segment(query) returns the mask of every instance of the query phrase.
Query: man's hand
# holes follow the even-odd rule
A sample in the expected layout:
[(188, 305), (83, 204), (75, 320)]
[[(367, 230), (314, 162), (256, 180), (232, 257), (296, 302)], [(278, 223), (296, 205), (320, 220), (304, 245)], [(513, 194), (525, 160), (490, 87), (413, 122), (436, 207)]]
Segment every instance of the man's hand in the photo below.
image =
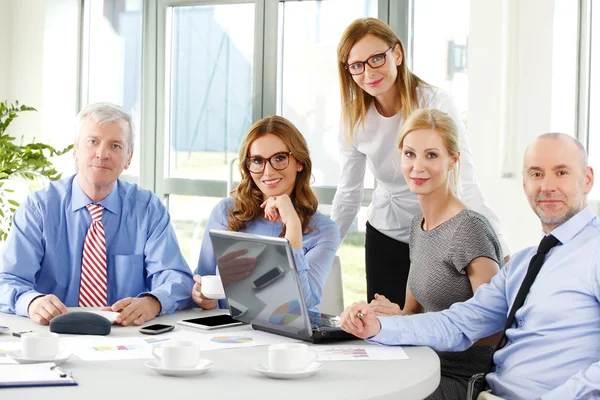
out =
[(207, 298), (201, 293), (202, 281), (202, 277), (198, 274), (193, 276), (195, 283), (192, 290), (192, 298), (195, 304), (196, 304), (203, 309), (207, 310), (216, 308), (217, 304), (217, 300)]
[(48, 325), (53, 318), (59, 315), (67, 313), (68, 311), (65, 305), (59, 300), (57, 296), (51, 294), (51, 295), (40, 296), (34, 299), (29, 305), (28, 312), (30, 319), (39, 324), (44, 325)]
[(370, 306), (366, 302), (362, 301), (361, 302), (357, 302), (346, 308), (340, 316), (341, 324), (341, 328), (345, 331), (354, 335), (360, 338), (366, 339), (375, 336), (381, 329), (381, 325)]
[(370, 306), (377, 316), (381, 316), (402, 315), (401, 310), (398, 304), (392, 302), (383, 295), (375, 294), (375, 299), (370, 302)]
[(122, 326), (126, 326), (132, 323), (135, 325), (141, 325), (148, 321), (154, 319), (161, 309), (161, 304), (154, 296), (145, 296), (140, 298), (132, 298), (130, 297), (122, 299), (113, 304), (110, 309), (115, 312), (120, 312), (120, 315), (116, 318), (116, 322)]

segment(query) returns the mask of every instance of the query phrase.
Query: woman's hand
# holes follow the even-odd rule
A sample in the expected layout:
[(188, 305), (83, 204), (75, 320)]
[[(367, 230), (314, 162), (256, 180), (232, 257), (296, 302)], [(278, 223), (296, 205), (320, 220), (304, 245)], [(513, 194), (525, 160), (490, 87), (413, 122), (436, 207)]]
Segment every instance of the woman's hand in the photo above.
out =
[(201, 293), (202, 277), (198, 274), (193, 276), (195, 283), (192, 290), (192, 298), (195, 304), (196, 304), (203, 309), (207, 310), (216, 308), (217, 304), (217, 300), (210, 299), (206, 297)]
[(383, 295), (375, 294), (374, 299), (370, 303), (371, 307), (377, 316), (381, 316), (402, 315), (402, 312), (398, 304), (392, 302)]
[(299, 223), (300, 221), (292, 202), (290, 198), (287, 194), (282, 194), (284, 195), (270, 197), (262, 203), (260, 207), (264, 209), (265, 218), (270, 221), (280, 221), (287, 227), (289, 223)]
[(287, 194), (282, 194), (284, 195), (270, 197), (261, 204), (261, 208), (264, 208), (265, 212), (265, 218), (270, 221), (281, 221), (286, 227), (286, 232), (285, 236), (288, 240), (294, 249), (302, 249), (302, 227), (301, 222), (290, 198)]

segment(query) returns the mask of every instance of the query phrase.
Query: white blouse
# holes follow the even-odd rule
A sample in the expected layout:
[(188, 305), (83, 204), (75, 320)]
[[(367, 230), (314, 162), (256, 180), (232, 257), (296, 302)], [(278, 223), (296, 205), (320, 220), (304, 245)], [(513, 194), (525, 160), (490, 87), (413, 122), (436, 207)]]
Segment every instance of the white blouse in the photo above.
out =
[[(376, 180), (376, 185), (368, 211), (368, 221), (376, 229), (387, 236), (408, 244), (412, 218), (420, 209), (418, 198), (409, 189), (400, 168), (400, 152), (397, 146), (398, 136), (404, 121), (402, 111), (389, 118), (379, 114), (373, 104), (367, 112), (363, 129), (359, 127), (351, 144), (347, 143), (345, 138), (340, 138), (340, 153), (341, 175), (332, 206), (331, 218), (338, 224), (343, 239), (361, 206), (364, 190), (365, 165), (368, 165)], [(510, 255), (510, 250), (501, 230), (499, 218), (487, 205), (477, 181), (470, 148), (460, 114), (450, 95), (441, 89), (426, 86), (417, 89), (419, 108), (428, 108), (439, 109), (453, 118), (459, 129), (461, 154), (460, 159), (460, 197), (470, 208), (482, 214), (488, 219), (500, 241), (504, 255)]]

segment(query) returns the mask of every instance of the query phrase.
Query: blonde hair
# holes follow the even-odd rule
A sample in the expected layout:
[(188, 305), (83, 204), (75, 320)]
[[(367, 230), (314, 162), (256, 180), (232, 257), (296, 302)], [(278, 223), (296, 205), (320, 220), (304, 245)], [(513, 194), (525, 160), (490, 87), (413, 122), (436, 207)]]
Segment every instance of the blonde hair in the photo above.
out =
[[(398, 148), (402, 149), (404, 140), (408, 134), (416, 130), (427, 129), (433, 130), (440, 135), (446, 150), (451, 157), (458, 157), (460, 152), (459, 133), (457, 125), (452, 118), (442, 111), (435, 109), (420, 109), (413, 112), (409, 118), (404, 123), (399, 135)], [(449, 186), (453, 194), (458, 197), (459, 195), (459, 180), (460, 160), (458, 160), (454, 168), (450, 170), (448, 178), (449, 182)]]
[(358, 124), (364, 125), (364, 121), (367, 111), (375, 99), (359, 87), (345, 67), (348, 61), (349, 54), (353, 46), (366, 35), (371, 34), (386, 42), (391, 47), (399, 46), (403, 59), (401, 65), (397, 67), (398, 74), (396, 80), (396, 87), (400, 96), (404, 119), (408, 119), (409, 115), (418, 107), (417, 90), (418, 85), (428, 85), (408, 69), (403, 43), (389, 25), (375, 18), (360, 18), (351, 23), (343, 33), (337, 49), (338, 61), (338, 72), (340, 83), (340, 91), (342, 107), (342, 129), (347, 140), (351, 142)]
[[(316, 196), (310, 187), (310, 181), (312, 166), (307, 143), (303, 136), (289, 120), (279, 116), (270, 116), (262, 119), (255, 123), (249, 130), (241, 145), (239, 156), (239, 166), (242, 179), (239, 185), (231, 193), (234, 200), (234, 206), (228, 215), (228, 230), (239, 231), (245, 228), (247, 223), (258, 217), (262, 212), (260, 205), (263, 201), (263, 194), (256, 185), (246, 165), (245, 159), (250, 156), (250, 148), (255, 139), (271, 134), (277, 136), (285, 143), (295, 160), (303, 166), (302, 170), (297, 172), (293, 190), (290, 196), (292, 202), (301, 222), (303, 234), (311, 232), (308, 226), (312, 216), (317, 212), (318, 202)], [(285, 236), (285, 225), (280, 235)], [(292, 166), (293, 160), (289, 160)]]

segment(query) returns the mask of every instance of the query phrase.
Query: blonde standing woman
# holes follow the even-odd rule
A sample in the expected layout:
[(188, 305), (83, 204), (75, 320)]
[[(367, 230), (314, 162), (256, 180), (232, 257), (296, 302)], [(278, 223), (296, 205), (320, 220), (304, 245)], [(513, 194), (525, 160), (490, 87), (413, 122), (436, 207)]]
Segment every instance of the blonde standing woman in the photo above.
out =
[(380, 294), (403, 307), (410, 264), (408, 244), (412, 219), (419, 210), (418, 199), (410, 190), (405, 179), (398, 170), (397, 143), (398, 135), (405, 121), (415, 109), (434, 108), (447, 113), (457, 125), (461, 150), (461, 198), (469, 208), (482, 214), (489, 220), (501, 243), (504, 257), (509, 255), (509, 248), (502, 235), (498, 217), (486, 204), (476, 179), (470, 148), (458, 111), (449, 94), (426, 83), (411, 72), (406, 65), (404, 46), (399, 38), (388, 25), (374, 18), (364, 18), (353, 21), (343, 34), (338, 47), (338, 67), (341, 90), (342, 112), (342, 132), (340, 153), (341, 175), (332, 208), (332, 219), (338, 224), (343, 239), (359, 210), (363, 199), (365, 169), (367, 165), (376, 179), (376, 187), (368, 213), (365, 256), (368, 301)]

